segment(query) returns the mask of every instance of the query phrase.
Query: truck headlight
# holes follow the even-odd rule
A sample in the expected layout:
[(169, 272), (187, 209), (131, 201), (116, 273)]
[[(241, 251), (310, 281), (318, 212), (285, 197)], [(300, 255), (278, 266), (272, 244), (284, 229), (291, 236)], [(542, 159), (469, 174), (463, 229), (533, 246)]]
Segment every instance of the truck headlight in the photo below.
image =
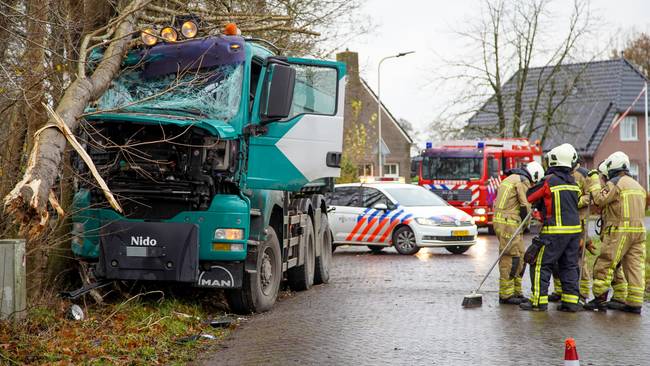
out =
[(418, 217), (420, 218), (415, 218), (415, 220), (418, 224), (428, 226), (438, 226), (438, 222), (435, 221), (435, 220), (428, 218)]
[(474, 214), (477, 215), (485, 215), (486, 213), (486, 209), (484, 208), (478, 208), (474, 209)]
[(243, 229), (228, 228), (226, 229), (220, 228), (215, 230), (214, 236), (214, 240), (243, 240), (244, 233)]

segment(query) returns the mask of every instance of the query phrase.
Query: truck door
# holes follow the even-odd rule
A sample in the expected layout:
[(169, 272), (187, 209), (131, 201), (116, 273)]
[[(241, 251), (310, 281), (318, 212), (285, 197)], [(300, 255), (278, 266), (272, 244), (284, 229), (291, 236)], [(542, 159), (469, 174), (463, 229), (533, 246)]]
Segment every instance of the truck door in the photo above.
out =
[[(284, 60), (296, 70), (295, 81), (290, 112), (287, 118), (263, 125), (266, 130), (250, 138), (247, 180), (247, 187), (255, 189), (297, 190), (309, 183), (325, 177), (338, 177), (340, 173), (340, 162), (342, 150), (345, 83), (345, 65), (337, 62), (292, 58)], [(262, 86), (257, 92), (256, 100), (253, 110), (253, 123), (260, 118), (260, 100), (267, 81), (272, 73), (272, 67), (267, 64), (264, 68), (261, 80)]]

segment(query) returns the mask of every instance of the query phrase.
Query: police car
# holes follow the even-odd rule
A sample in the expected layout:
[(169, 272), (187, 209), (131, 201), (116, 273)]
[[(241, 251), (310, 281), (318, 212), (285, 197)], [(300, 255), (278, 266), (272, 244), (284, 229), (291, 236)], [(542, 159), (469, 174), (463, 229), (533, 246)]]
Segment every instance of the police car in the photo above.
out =
[(430, 191), (420, 186), (400, 183), (353, 183), (336, 185), (334, 191), (328, 194), (327, 198), (330, 209), (330, 223), (334, 245), (367, 245), (372, 251), (380, 251), (385, 247), (394, 246), (399, 253), (407, 255), (414, 254), (422, 247), (444, 247), (453, 254), (461, 254), (468, 250), (470, 246), (476, 243), (477, 228), (472, 217), (460, 210), (455, 208)]

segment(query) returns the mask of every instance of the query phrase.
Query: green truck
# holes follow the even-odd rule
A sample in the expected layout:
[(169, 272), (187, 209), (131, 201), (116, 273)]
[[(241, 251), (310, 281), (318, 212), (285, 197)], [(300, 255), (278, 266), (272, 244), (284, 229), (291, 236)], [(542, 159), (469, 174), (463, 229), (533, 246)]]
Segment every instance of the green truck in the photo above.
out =
[(173, 39), (158, 36), (149, 28), (142, 35), (143, 42), (126, 55), (119, 75), (104, 94), (88, 108), (82, 130), (78, 135), (98, 170), (123, 208), (122, 213), (108, 205), (104, 193), (85, 173), (87, 168), (80, 163), (73, 207), (72, 249), (92, 280), (83, 290), (116, 280), (176, 282), (198, 287), (225, 289), (231, 309), (239, 313), (262, 312), (270, 309), (276, 300), (281, 283), (285, 279), (293, 290), (307, 290), (313, 283), (328, 283), (331, 262), (332, 240), (328, 222), (328, 209), (324, 196), (340, 172), (346, 75), (345, 65), (337, 62), (280, 56), (269, 42), (234, 35), (190, 33), (187, 37)]

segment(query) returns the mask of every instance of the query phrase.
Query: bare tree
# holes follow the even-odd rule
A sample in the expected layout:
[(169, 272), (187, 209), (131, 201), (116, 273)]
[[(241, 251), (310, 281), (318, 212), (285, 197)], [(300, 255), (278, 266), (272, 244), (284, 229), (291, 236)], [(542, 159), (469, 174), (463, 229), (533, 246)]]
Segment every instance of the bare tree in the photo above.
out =
[[(582, 0), (573, 0), (573, 10), (561, 43), (554, 45), (543, 37), (542, 26), (548, 19), (549, 0), (526, 1), (520, 0), (509, 2), (484, 0), (485, 15), (477, 25), (460, 33), (473, 47), (480, 49), (480, 56), (472, 60), (454, 61), (449, 63), (461, 71), (449, 78), (459, 78), (468, 84), (458, 102), (465, 104), (465, 108), (456, 116), (466, 116), (479, 111), (494, 115), (495, 124), (469, 126), (468, 130), (476, 133), (508, 137), (529, 137), (535, 132), (555, 124), (553, 116), (567, 99), (568, 94), (561, 98), (556, 98), (560, 89), (569, 93), (578, 81), (579, 71), (559, 86), (557, 81), (562, 65), (575, 59), (578, 52), (580, 41), (589, 33), (590, 19), (587, 3)], [(553, 108), (547, 108), (549, 100), (550, 95)], [(526, 95), (532, 90), (536, 92), (534, 96)], [(534, 64), (543, 65), (536, 68)]]

